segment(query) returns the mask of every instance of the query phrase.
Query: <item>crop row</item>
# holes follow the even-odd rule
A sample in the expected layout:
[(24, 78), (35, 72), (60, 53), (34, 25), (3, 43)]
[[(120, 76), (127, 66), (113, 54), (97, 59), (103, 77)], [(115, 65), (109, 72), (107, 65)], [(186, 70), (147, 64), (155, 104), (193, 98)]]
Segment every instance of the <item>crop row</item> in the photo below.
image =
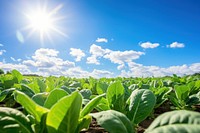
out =
[[(120, 77), (116, 78), (107, 78), (95, 79), (91, 77), (78, 79), (79, 78), (59, 77), (50, 76), (48, 77), (24, 76), (15, 69), (8, 74), (0, 74), (0, 128), (2, 132), (44, 133), (78, 133), (88, 129), (92, 119), (96, 119), (97, 123), (111, 133), (136, 133), (138, 125), (146, 119), (152, 118), (155, 119), (145, 131), (146, 133), (159, 132), (167, 133), (172, 132), (185, 132), (200, 133), (200, 115), (199, 111), (200, 97), (200, 75), (194, 75), (179, 77), (175, 75), (168, 77), (157, 78), (153, 77), (147, 78), (124, 78)], [(160, 115), (158, 117), (155, 115), (155, 111), (167, 103), (170, 107), (170, 111)]]

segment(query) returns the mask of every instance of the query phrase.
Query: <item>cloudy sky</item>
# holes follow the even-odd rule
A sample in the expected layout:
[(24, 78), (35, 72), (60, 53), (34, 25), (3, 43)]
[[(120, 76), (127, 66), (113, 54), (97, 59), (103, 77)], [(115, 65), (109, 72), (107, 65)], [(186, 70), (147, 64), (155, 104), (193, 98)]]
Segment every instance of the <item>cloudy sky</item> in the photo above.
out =
[(66, 0), (68, 1), (60, 0), (14, 0), (10, 1), (6, 0), (0, 0), (0, 69), (7, 71), (16, 69), (25, 74), (32, 73), (43, 75), (60, 75), (80, 77), (86, 77), (90, 76), (97, 77), (113, 77), (120, 76), (131, 77), (162, 76), (176, 74), (180, 75), (189, 74), (200, 72), (200, 13), (200, 0), (170, 0), (166, 1), (162, 0)]

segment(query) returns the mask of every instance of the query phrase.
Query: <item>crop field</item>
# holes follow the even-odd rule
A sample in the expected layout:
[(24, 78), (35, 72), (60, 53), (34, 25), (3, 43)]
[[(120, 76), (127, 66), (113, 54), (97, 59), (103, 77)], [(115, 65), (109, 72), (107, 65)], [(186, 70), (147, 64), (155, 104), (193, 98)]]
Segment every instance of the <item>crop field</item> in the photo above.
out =
[(34, 76), (24, 76), (16, 70), (13, 70), (9, 73), (0, 75), (0, 132), (11, 133), (97, 133), (102, 133), (106, 132), (113, 133), (139, 133), (143, 132), (148, 133), (200, 133), (200, 75), (198, 74), (180, 77), (174, 75), (170, 77), (154, 78), (155, 77), (147, 78), (105, 78), (95, 79), (91, 77), (87, 78), (53, 77), (55, 76), (44, 77)]

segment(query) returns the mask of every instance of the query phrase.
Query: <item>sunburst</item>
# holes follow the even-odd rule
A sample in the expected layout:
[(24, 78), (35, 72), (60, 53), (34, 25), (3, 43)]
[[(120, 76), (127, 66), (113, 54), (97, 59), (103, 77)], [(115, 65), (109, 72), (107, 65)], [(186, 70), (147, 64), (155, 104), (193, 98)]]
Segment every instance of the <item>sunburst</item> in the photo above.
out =
[(58, 28), (58, 24), (56, 24), (66, 17), (58, 15), (59, 10), (64, 6), (62, 4), (58, 5), (54, 8), (51, 10), (47, 10), (47, 6), (45, 3), (42, 7), (41, 5), (35, 9), (33, 8), (28, 10), (31, 10), (24, 13), (24, 14), (26, 17), (28, 23), (23, 29), (27, 30), (29, 31), (27, 37), (28, 38), (32, 36), (34, 34), (38, 34), (40, 39), (40, 42), (43, 43), (45, 42), (43, 41), (47, 38), (51, 41), (52, 41), (52, 37), (51, 34), (55, 34), (55, 33), (63, 36), (66, 37), (67, 35), (62, 31)]

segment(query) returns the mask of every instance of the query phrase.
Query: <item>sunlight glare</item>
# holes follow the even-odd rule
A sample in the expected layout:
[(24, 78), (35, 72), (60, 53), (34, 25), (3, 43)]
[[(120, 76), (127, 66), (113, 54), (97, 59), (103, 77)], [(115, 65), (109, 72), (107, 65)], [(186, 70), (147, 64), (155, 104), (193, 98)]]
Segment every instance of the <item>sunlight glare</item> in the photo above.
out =
[(30, 31), (28, 35), (29, 38), (32, 34), (38, 33), (39, 34), (41, 43), (43, 43), (46, 36), (50, 41), (52, 40), (51, 33), (56, 33), (58, 34), (66, 37), (66, 34), (61, 31), (57, 26), (58, 26), (57, 23), (58, 22), (62, 19), (65, 17), (63, 17), (58, 15), (58, 12), (62, 7), (64, 5), (60, 4), (53, 9), (49, 11), (47, 10), (46, 5), (42, 5), (45, 7), (41, 8), (41, 7), (35, 10), (30, 8), (31, 12), (28, 12), (24, 13), (26, 17), (28, 20), (28, 25), (26, 25), (24, 29), (28, 30)]
[(29, 18), (30, 22), (30, 26), (35, 30), (39, 31), (41, 33), (48, 32), (48, 30), (52, 29), (53, 26), (54, 28), (53, 24), (53, 20), (50, 15), (46, 13), (41, 11), (37, 11), (39, 12), (35, 12), (35, 13), (30, 15)]

